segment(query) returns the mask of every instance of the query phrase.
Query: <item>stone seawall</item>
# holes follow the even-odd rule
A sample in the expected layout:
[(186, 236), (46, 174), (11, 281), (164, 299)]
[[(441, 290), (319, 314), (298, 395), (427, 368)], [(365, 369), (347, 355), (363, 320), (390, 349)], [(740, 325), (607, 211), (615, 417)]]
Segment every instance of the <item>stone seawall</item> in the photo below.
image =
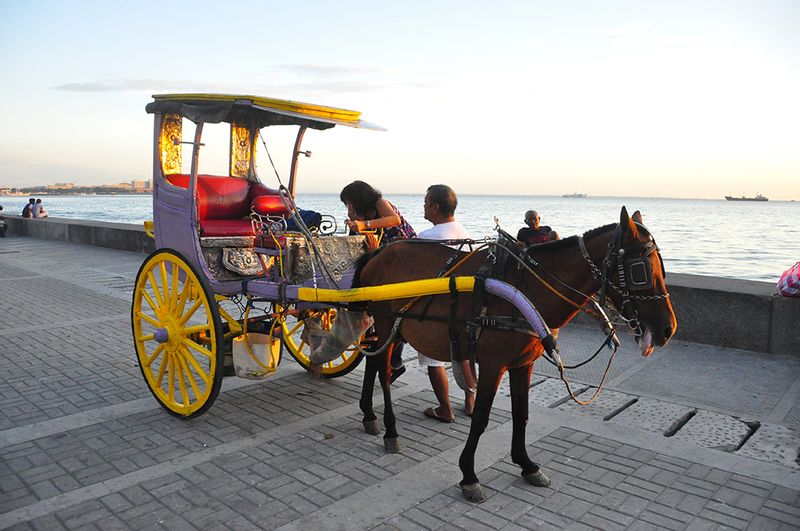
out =
[(13, 215), (6, 215), (5, 219), (8, 226), (7, 232), (24, 236), (98, 246), (121, 250), (148, 253), (154, 251), (154, 241), (145, 233), (143, 225), (139, 225), (58, 218), (28, 219)]
[[(675, 339), (774, 354), (787, 354), (800, 355), (800, 300), (775, 296), (775, 287), (772, 283), (673, 273), (668, 273), (667, 282), (679, 324)], [(99, 246), (128, 251), (148, 253), (154, 249), (154, 241), (146, 235), (143, 226), (137, 225), (53, 218), (31, 220), (12, 215), (5, 215), (9, 233), (39, 238)]]

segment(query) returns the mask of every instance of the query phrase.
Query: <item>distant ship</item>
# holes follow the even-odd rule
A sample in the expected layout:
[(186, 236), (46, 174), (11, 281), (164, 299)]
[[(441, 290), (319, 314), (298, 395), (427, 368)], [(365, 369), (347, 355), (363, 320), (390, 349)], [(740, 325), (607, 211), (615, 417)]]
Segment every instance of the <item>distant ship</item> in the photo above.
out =
[(740, 196), (742, 197), (725, 196), (725, 199), (729, 201), (768, 201), (769, 199), (759, 193), (754, 197), (750, 197)]
[(589, 197), (585, 194), (581, 193), (573, 193), (569, 194), (563, 194), (562, 197), (567, 198), (585, 198)]

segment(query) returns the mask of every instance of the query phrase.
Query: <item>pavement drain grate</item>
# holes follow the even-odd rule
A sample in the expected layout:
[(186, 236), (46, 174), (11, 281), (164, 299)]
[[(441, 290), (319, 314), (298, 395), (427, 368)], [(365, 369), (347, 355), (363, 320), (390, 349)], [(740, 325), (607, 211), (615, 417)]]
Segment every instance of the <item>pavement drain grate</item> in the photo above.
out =
[(672, 436), (676, 439), (683, 440), (703, 447), (730, 452), (736, 451), (749, 435), (752, 429), (748, 424), (732, 416), (699, 410), (689, 421)]
[[(530, 391), (530, 403), (540, 406), (553, 408), (570, 399), (565, 386), (561, 380), (553, 378), (549, 378), (544, 381), (532, 387)], [(587, 386), (579, 385), (572, 388), (573, 392), (577, 394), (587, 389)]]
[(800, 431), (790, 428), (773, 424), (762, 423), (741, 448), (734, 452), (735, 454), (792, 467), (796, 469), (800, 467), (798, 463), (798, 447), (800, 447)]
[[(567, 411), (581, 416), (607, 420), (637, 401), (637, 397), (623, 393), (606, 389), (603, 389), (595, 400), (591, 403), (587, 405), (580, 405), (570, 400), (558, 406), (559, 411)], [(578, 398), (585, 401), (595, 392), (596, 388), (589, 388)]]
[(685, 416), (694, 410), (683, 405), (673, 404), (649, 398), (640, 398), (637, 402), (614, 417), (612, 422), (663, 434), (668, 432), (677, 422), (683, 421)]

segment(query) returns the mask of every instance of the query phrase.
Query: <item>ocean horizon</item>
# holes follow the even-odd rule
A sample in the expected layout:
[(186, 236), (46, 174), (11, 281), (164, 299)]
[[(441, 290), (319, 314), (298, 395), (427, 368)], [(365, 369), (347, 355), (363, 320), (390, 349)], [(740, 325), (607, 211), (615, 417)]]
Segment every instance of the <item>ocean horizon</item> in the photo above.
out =
[[(514, 235), (523, 225), (524, 211), (532, 209), (540, 213), (542, 224), (551, 226), (563, 238), (618, 221), (621, 206), (626, 206), (630, 214), (638, 210), (660, 246), (668, 273), (672, 272), (776, 282), (783, 271), (800, 259), (800, 244), (796, 239), (796, 227), (800, 226), (800, 201), (730, 202), (723, 199), (700, 199), (594, 196), (576, 198), (548, 195), (485, 195), (461, 194), (456, 216), (475, 238), (493, 235), (496, 217), (502, 228)], [(33, 194), (41, 198), (50, 216), (55, 217), (137, 224), (152, 218), (152, 198), (151, 194), (83, 195), (57, 195)], [(297, 196), (298, 207), (335, 216), (342, 231), (346, 210), (335, 193), (304, 193)], [(418, 232), (430, 226), (422, 215), (423, 194), (402, 194), (384, 193)], [(19, 214), (30, 196), (0, 196), (0, 202), (6, 214)]]

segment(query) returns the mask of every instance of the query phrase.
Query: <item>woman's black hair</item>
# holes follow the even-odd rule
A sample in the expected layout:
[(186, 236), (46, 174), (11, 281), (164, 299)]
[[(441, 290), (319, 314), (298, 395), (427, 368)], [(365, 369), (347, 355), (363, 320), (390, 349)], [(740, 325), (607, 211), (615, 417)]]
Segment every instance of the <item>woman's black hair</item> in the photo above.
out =
[(369, 218), (373, 218), (377, 215), (376, 204), (382, 197), (381, 192), (365, 182), (357, 180), (344, 187), (340, 194), (340, 200), (344, 203), (349, 202), (353, 207), (357, 215)]

